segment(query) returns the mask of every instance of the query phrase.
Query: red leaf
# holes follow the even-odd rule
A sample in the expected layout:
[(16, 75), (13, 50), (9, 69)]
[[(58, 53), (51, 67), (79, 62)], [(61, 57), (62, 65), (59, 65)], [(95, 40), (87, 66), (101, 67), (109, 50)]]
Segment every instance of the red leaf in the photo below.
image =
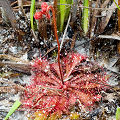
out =
[[(49, 62), (45, 59), (36, 59), (33, 65), (32, 66), (33, 73), (31, 83), (31, 85), (26, 86), (26, 88), (22, 102), (23, 102), (23, 107), (28, 108), (44, 110), (47, 114), (56, 113), (69, 113), (70, 106), (76, 105), (75, 104), (78, 99), (82, 105), (83, 104), (86, 108), (91, 106), (93, 105), (95, 101), (99, 101), (101, 98), (100, 92), (103, 88), (107, 88), (103, 85), (106, 85), (106, 74), (104, 74), (104, 72), (102, 68), (97, 65), (96, 66), (101, 70), (97, 72), (98, 71), (93, 72), (92, 68), (94, 68), (94, 63), (89, 63), (85, 62), (87, 57), (84, 56), (77, 53), (69, 53), (62, 61), (62, 67), (64, 79), (63, 78), (64, 84), (61, 82), (59, 68), (58, 64), (56, 63), (49, 64)], [(87, 72), (86, 72), (86, 68), (88, 68), (92, 70)]]
[(69, 54), (64, 60), (63, 58), (63, 64), (65, 64), (66, 68), (66, 74), (64, 78), (64, 79), (68, 78), (68, 77), (74, 69), (76, 65), (78, 65), (81, 61), (86, 59), (86, 57), (82, 55), (81, 55), (78, 53), (71, 53), (73, 54)]

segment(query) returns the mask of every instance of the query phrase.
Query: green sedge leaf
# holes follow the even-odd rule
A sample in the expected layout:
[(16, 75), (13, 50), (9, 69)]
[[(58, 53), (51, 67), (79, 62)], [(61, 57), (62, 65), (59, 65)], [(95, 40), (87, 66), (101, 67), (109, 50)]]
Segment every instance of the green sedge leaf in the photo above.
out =
[(15, 111), (21, 104), (22, 103), (18, 100), (15, 101), (15, 102), (8, 113), (4, 119), (5, 120), (7, 120)]
[(66, 13), (65, 18), (67, 21), (70, 11), (72, 3), (73, 5), (73, 0), (67, 0), (67, 4), (69, 5), (66, 5)]
[(120, 10), (120, 8), (118, 4), (117, 4), (115, 0), (114, 1), (114, 2), (119, 10)]
[[(59, 6), (60, 12), (60, 32), (64, 31), (63, 30), (65, 20), (68, 19), (69, 14), (71, 6), (71, 5), (73, 2), (73, 0), (61, 0), (59, 1), (60, 3), (60, 8)], [(67, 4), (68, 4), (68, 5), (67, 6)]]
[(33, 18), (35, 11), (35, 0), (32, 0), (31, 3), (30, 11), (30, 15), (31, 27), (33, 31), (34, 29), (34, 18)]
[(116, 116), (116, 120), (120, 120), (120, 107), (117, 107)]
[(89, 7), (89, 0), (84, 0), (83, 6), (84, 6), (83, 10), (82, 21), (83, 27), (82, 25), (84, 33), (86, 34), (88, 30), (89, 16), (89, 12), (88, 8), (85, 7)]
[(64, 24), (65, 17), (66, 11), (66, 6), (62, 4), (67, 4), (66, 0), (60, 0), (60, 23), (61, 21), (60, 26), (60, 32), (62, 32)]

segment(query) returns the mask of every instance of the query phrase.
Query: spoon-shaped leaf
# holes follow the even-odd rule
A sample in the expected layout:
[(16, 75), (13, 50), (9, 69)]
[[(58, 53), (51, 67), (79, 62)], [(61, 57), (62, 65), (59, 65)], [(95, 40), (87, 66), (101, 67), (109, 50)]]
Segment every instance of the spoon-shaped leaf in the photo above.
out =
[(5, 120), (7, 120), (15, 111), (21, 104), (22, 103), (18, 100), (16, 100), (12, 107), (4, 119)]

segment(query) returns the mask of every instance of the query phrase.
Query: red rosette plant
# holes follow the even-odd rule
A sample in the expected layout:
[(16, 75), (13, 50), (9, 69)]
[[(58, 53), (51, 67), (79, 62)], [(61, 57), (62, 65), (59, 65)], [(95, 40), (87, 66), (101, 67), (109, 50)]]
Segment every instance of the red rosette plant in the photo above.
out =
[(23, 107), (33, 109), (43, 110), (44, 112), (48, 114), (53, 113), (55, 112), (60, 114), (65, 113), (69, 113), (69, 111), (70, 107), (74, 105), (79, 100), (81, 104), (87, 108), (93, 105), (95, 101), (99, 101), (101, 98), (100, 92), (104, 87), (105, 89), (106, 81), (106, 75), (100, 67), (96, 65), (98, 67), (96, 70), (92, 71), (93, 66), (95, 65), (91, 62), (87, 63), (89, 62), (86, 61), (87, 57), (82, 55), (78, 53), (71, 53), (61, 60), (61, 64), (63, 73), (63, 83), (62, 83), (60, 74), (59, 69), (59, 65), (56, 63), (50, 63), (45, 59), (39, 58), (41, 59), (36, 59), (32, 67), (33, 74), (32, 78), (31, 85), (27, 86), (25, 91), (23, 103)]
[(60, 46), (57, 34), (57, 30), (55, 16), (55, 12), (53, 7), (51, 6), (47, 6), (45, 3), (45, 8), (43, 9), (42, 7), (42, 12), (46, 13), (44, 14), (48, 14), (48, 13), (51, 8), (53, 14), (54, 28), (55, 35), (58, 45), (58, 63), (50, 63), (47, 59), (43, 58), (36, 59), (33, 64), (32, 67), (32, 73), (33, 73), (32, 77), (31, 84), (27, 86), (24, 92), (22, 101), (23, 105), (24, 108), (33, 109), (31, 110), (36, 110), (36, 109), (40, 111), (46, 115), (56, 114), (60, 115), (63, 113), (69, 114), (71, 106), (74, 106), (76, 102), (79, 102), (79, 105), (82, 105), (82, 108), (87, 108), (91, 107), (94, 103), (95, 102), (100, 100), (101, 98), (100, 92), (106, 88), (107, 81), (106, 76), (106, 75), (101, 67), (92, 62), (88, 61), (88, 58), (84, 55), (80, 55), (82, 54), (72, 52), (62, 59), (60, 59)]

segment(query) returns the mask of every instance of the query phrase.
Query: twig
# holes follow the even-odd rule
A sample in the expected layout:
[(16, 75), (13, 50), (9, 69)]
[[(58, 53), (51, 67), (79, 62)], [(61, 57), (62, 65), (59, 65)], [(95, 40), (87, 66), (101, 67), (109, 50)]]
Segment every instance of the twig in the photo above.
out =
[(15, 5), (18, 1), (14, 1), (16, 2), (12, 2), (11, 5), (11, 6)]
[(64, 33), (61, 43), (60, 48), (60, 52), (62, 48), (62, 47), (66, 34), (70, 21), (71, 17), (71, 15), (70, 13), (68, 20)]
[(20, 85), (13, 83), (15, 82), (10, 81), (6, 81), (2, 79), (0, 79), (0, 82), (4, 83), (15, 86), (19, 89), (23, 91), (28, 89), (26, 89), (26, 88)]
[(8, 60), (16, 62), (29, 63), (29, 61), (26, 61), (19, 58), (14, 57), (10, 55), (2, 54), (0, 54), (0, 59), (8, 59)]
[(114, 35), (99, 35), (98, 38), (103, 38), (108, 39), (119, 40), (120, 42), (120, 36)]
[(40, 42), (39, 41), (36, 36), (34, 30), (31, 29), (31, 31), (33, 35), (34, 39), (35, 37), (36, 42)]
[(4, 65), (7, 66), (7, 67), (12, 69), (12, 70), (20, 72), (26, 74), (30, 75), (31, 74), (30, 70), (31, 72), (31, 67), (30, 63), (28, 64), (25, 63), (24, 65), (24, 63), (20, 64), (13, 62), (0, 62), (0, 67), (3, 67)]

